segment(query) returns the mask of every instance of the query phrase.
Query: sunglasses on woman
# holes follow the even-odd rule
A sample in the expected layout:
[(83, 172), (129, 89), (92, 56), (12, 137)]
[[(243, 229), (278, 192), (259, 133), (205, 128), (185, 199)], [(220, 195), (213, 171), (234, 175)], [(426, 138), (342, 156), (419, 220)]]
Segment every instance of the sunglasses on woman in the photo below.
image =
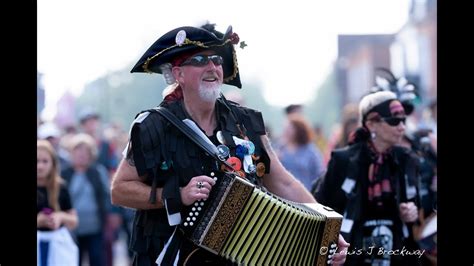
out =
[(208, 61), (212, 61), (214, 65), (218, 66), (223, 64), (223, 58), (219, 55), (208, 55), (210, 56), (204, 55), (196, 55), (184, 61), (180, 66), (183, 66), (188, 65), (200, 67), (205, 66), (210, 62)]
[(402, 121), (405, 125), (406, 123), (406, 117), (383, 117), (380, 119), (384, 121), (391, 126), (398, 126)]

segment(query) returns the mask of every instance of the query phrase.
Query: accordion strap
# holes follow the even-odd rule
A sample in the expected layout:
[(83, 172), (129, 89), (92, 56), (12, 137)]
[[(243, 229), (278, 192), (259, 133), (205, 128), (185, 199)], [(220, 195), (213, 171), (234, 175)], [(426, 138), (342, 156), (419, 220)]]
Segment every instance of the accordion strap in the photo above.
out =
[(182, 121), (177, 118), (174, 114), (165, 108), (161, 107), (157, 107), (152, 109), (161, 115), (169, 121), (185, 135), (190, 139), (208, 154), (218, 161), (222, 162), (224, 164), (231, 169), (234, 169), (224, 158), (220, 157), (215, 146), (212, 146), (204, 140), (190, 128)]

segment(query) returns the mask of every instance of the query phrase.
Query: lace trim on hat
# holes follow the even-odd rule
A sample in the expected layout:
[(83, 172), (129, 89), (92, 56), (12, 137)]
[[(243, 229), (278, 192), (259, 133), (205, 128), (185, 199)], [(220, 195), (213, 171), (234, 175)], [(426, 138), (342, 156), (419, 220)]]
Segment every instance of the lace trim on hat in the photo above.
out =
[[(225, 46), (226, 44), (232, 41), (232, 39), (229, 39), (225, 40), (223, 44), (219, 44), (206, 46), (205, 44), (199, 41), (192, 41), (187, 38), (186, 38), (183, 44), (178, 45), (178, 44), (169, 47), (162, 50), (151, 57), (147, 58), (147, 59), (142, 66), (145, 72), (150, 73), (150, 74), (155, 72), (148, 69), (148, 64), (149, 65), (151, 61), (163, 53), (174, 48), (178, 46), (189, 45), (193, 45), (204, 48), (221, 47)], [(233, 74), (230, 76), (224, 79), (224, 82), (226, 82), (233, 79), (237, 76), (238, 70), (237, 59), (235, 49), (232, 49), (234, 67)]]

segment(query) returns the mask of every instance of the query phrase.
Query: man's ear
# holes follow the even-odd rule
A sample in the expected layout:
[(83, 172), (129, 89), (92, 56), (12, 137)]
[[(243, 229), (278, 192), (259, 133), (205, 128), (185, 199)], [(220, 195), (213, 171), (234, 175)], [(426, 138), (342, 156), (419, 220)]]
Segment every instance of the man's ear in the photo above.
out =
[(174, 77), (178, 82), (181, 81), (184, 76), (184, 74), (181, 67), (173, 67), (172, 69), (172, 73)]

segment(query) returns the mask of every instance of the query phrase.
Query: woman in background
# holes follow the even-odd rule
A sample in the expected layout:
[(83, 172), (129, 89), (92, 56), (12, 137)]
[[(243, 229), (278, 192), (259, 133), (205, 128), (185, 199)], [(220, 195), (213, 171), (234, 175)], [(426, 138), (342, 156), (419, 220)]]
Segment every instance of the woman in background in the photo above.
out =
[(69, 234), (69, 230), (74, 229), (78, 223), (78, 218), (75, 209), (73, 209), (68, 191), (58, 173), (59, 166), (57, 154), (52, 145), (47, 140), (37, 140), (37, 219), (38, 241), (38, 265), (44, 266), (49, 265), (57, 265), (61, 263), (69, 265), (78, 265), (78, 257), (70, 256), (71, 261), (67, 260), (67, 256), (62, 256), (61, 262), (56, 260), (58, 255), (57, 245), (71, 248), (71, 255), (74, 253), (74, 246), (77, 254), (77, 247)]
[(309, 190), (311, 189), (312, 185), (324, 171), (323, 159), (320, 151), (313, 141), (314, 137), (314, 134), (305, 118), (299, 114), (290, 114), (285, 124), (282, 138), (282, 142), (276, 150), (279, 158), (286, 169), (298, 179)]
[[(419, 265), (419, 255), (415, 255), (418, 249), (413, 237), (412, 227), (418, 218), (418, 192), (419, 170), (418, 160), (408, 149), (398, 146), (405, 131), (406, 114), (403, 107), (394, 93), (387, 91), (380, 91), (365, 96), (360, 102), (359, 107), (361, 125), (355, 132), (348, 146), (332, 152), (326, 175), (321, 181), (314, 194), (317, 201), (332, 208), (344, 216), (341, 228), (341, 235), (350, 242), (353, 249), (349, 251), (345, 265)], [(406, 249), (412, 256), (390, 256), (390, 251)]]

